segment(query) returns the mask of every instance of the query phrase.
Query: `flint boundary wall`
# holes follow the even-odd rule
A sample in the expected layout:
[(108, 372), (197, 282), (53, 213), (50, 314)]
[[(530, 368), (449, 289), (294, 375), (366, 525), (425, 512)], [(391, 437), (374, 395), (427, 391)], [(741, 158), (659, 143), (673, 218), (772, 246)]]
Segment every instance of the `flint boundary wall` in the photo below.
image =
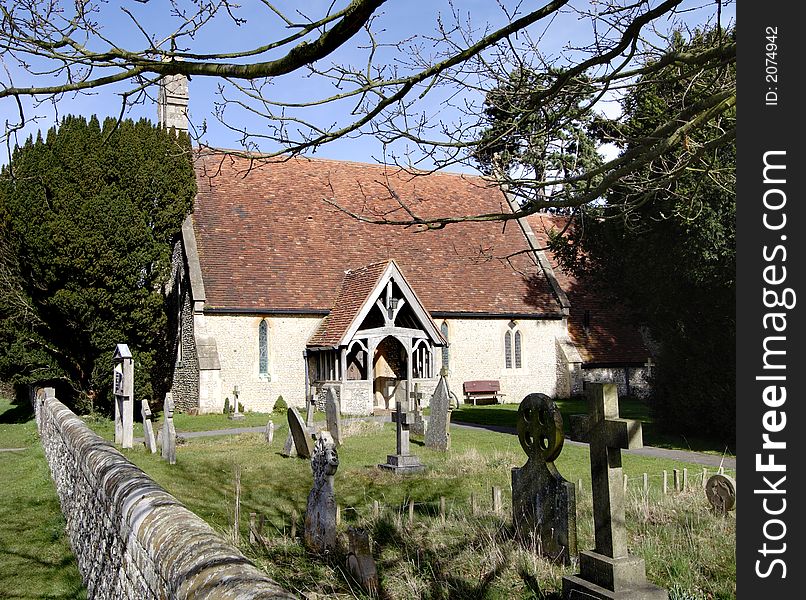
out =
[(51, 387), (37, 392), (34, 398), (37, 426), (67, 525), (68, 536), (90, 598), (146, 600), (161, 599), (234, 599), (294, 598), (247, 560), (237, 549), (222, 538), (204, 521), (185, 507), (121, 454), (112, 444), (102, 439), (56, 398)]

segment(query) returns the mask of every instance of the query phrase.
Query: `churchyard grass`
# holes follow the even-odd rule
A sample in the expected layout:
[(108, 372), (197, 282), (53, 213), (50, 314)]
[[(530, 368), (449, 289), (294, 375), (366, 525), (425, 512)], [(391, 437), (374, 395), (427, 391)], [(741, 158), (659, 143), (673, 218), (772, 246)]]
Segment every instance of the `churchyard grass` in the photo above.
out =
[(0, 449), (22, 448), (14, 451), (0, 451), (0, 598), (7, 599), (61, 598), (65, 599), (86, 598), (86, 593), (64, 530), (65, 523), (38, 437), (32, 409), (27, 403), (14, 404), (0, 390)]
[[(430, 451), (413, 437), (412, 449), (429, 468), (422, 475), (403, 477), (376, 468), (394, 449), (394, 426), (365, 424), (362, 433), (350, 435), (339, 451), (340, 465), (334, 482), (341, 513), (341, 528), (356, 524), (371, 531), (382, 588), (390, 598), (510, 598), (517, 597), (558, 598), (562, 575), (573, 573), (573, 568), (553, 565), (511, 540), (510, 469), (527, 461), (515, 435), (454, 427), (451, 452)], [(307, 552), (301, 545), (305, 507), (312, 480), (310, 462), (278, 455), (288, 430), (281, 422), (269, 447), (261, 434), (186, 439), (177, 449), (177, 464), (172, 466), (145, 452), (141, 443), (124, 453), (190, 508), (225, 535), (231, 536), (234, 510), (234, 472), (239, 468), (241, 491), (239, 542), (241, 549), (280, 583), (292, 590), (332, 597), (362, 597), (355, 581), (346, 574), (344, 553), (337, 552), (326, 561)], [(645, 556), (649, 579), (674, 591), (670, 600), (735, 598), (735, 512), (721, 518), (710, 513), (700, 482), (701, 466), (624, 453), (623, 461), (628, 480), (628, 524), (631, 548)], [(586, 447), (566, 446), (556, 464), (561, 474), (574, 483), (583, 480), (578, 509), (579, 549), (594, 547), (588, 451)], [(264, 516), (263, 543), (249, 544), (249, 513)], [(688, 468), (690, 490), (674, 493), (672, 486), (672, 470)], [(502, 515), (491, 514), (491, 486), (501, 487), (504, 499)], [(669, 471), (669, 495), (662, 495), (662, 470)], [(642, 473), (649, 473), (649, 498), (644, 499)], [(440, 497), (446, 498), (446, 523), (439, 518)], [(408, 503), (414, 502), (414, 522), (409, 524)], [(471, 514), (470, 495), (475, 496), (478, 514)], [(373, 515), (373, 501), (379, 502), (379, 516)]]
[[(191, 415), (175, 412), (174, 419), (177, 435), (181, 437), (183, 432), (192, 432), (222, 430), (238, 428), (264, 427), (270, 418), (276, 426), (287, 425), (286, 413), (270, 413), (248, 412), (243, 413), (243, 419), (234, 420), (223, 414), (217, 414)], [(98, 434), (107, 439), (114, 439), (114, 422), (108, 418), (100, 415), (92, 416), (84, 416), (80, 417)], [(143, 438), (143, 426), (139, 411), (139, 404), (136, 404), (133, 432), (135, 438)], [(162, 406), (157, 414), (153, 405), (151, 410), (155, 412), (153, 419), (155, 433), (162, 420)], [(315, 413), (315, 421), (324, 421), (324, 415), (320, 413)]]
[[(684, 436), (677, 434), (668, 434), (658, 430), (654, 423), (647, 403), (633, 397), (621, 397), (619, 401), (619, 413), (622, 418), (641, 420), (643, 424), (643, 440), (645, 445), (664, 448), (721, 454), (727, 452), (732, 455), (736, 450), (724, 441), (716, 438), (708, 439)], [(515, 426), (519, 403), (474, 406), (463, 402), (460, 407), (452, 412), (452, 422), (460, 422), (511, 427)], [(574, 414), (587, 414), (587, 401), (583, 396), (567, 399), (559, 399), (555, 401), (563, 416), (564, 428), (567, 434), (569, 430), (570, 416)]]

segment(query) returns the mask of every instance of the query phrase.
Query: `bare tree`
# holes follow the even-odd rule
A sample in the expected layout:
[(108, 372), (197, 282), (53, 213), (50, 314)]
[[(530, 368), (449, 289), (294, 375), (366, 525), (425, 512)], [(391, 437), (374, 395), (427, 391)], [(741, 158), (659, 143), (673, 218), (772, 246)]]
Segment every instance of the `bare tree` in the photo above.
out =
[[(170, 0), (171, 13), (155, 22), (153, 7), (141, 1), (126, 6), (90, 0), (1, 0), (0, 45), (4, 74), (0, 80), (0, 101), (16, 103), (18, 118), (5, 124), (8, 139), (30, 119), (31, 104), (57, 103), (63, 98), (110, 86), (120, 97), (121, 111), (152, 98), (155, 83), (165, 75), (184, 74), (192, 78), (214, 78), (220, 83), (213, 116), (239, 136), (242, 152), (265, 159), (311, 152), (336, 139), (369, 134), (384, 143), (382, 161), (411, 170), (412, 175), (461, 164), (476, 166), (485, 127), (485, 96), (519, 69), (545, 73), (546, 86), (530, 90), (521, 104), (529, 110), (560, 100), (583, 83), (587, 100), (575, 110), (595, 112), (638, 81), (671, 63), (692, 74), (717, 72), (735, 62), (736, 42), (727, 35), (709, 48), (694, 52), (671, 51), (664, 37), (671, 29), (684, 27), (693, 9), (699, 11), (693, 21), (721, 26), (723, 0), (703, 0), (703, 5), (687, 6), (682, 0), (498, 1), (501, 23), (475, 23), (459, 2), (417, 3), (424, 20), (433, 20), (433, 31), (391, 40), (384, 19), (402, 0), (335, 0), (317, 13), (310, 14), (266, 0), (242, 7), (231, 0)], [(518, 197), (519, 211), (480, 215), (451, 215), (423, 218), (409, 209), (401, 219), (360, 217), (368, 221), (437, 227), (460, 220), (510, 219), (551, 207), (575, 207), (598, 199), (614, 184), (658, 161), (658, 157), (697, 138), (692, 133), (721, 119), (735, 107), (735, 85), (716, 79), (712, 95), (696, 104), (681, 106), (678, 118), (659, 128), (643, 142), (593, 168), (538, 176), (500, 166), (490, 181)], [(724, 135), (711, 143), (687, 148), (688, 155), (665, 167), (664, 177), (672, 177), (719, 144), (731, 142), (736, 134), (730, 122), (724, 122)], [(296, 96), (287, 81), (293, 75), (319, 80), (323, 94), (315, 97), (303, 90)], [(562, 46), (548, 46), (549, 35), (572, 25), (575, 38)], [(193, 123), (198, 143), (206, 143), (205, 120)], [(261, 127), (244, 127), (259, 116)], [(250, 38), (257, 30), (259, 42), (249, 44)], [(523, 116), (512, 119), (516, 129)]]

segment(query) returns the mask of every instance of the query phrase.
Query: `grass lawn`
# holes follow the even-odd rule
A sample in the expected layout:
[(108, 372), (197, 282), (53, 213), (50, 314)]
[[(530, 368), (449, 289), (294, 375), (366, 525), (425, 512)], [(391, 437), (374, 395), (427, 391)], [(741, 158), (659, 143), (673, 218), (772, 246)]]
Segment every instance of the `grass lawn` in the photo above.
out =
[[(634, 398), (619, 398), (620, 417), (639, 420), (643, 422), (643, 440), (645, 445), (666, 448), (721, 454), (727, 452), (731, 455), (735, 454), (735, 448), (729, 447), (723, 440), (688, 437), (661, 432), (654, 423), (647, 404)], [(456, 422), (474, 423), (515, 427), (519, 403), (491, 405), (475, 405), (463, 404), (452, 412), (451, 421)], [(562, 414), (565, 432), (569, 432), (570, 414), (587, 413), (587, 402), (585, 398), (574, 398), (555, 401)]]
[(0, 396), (0, 449), (23, 448), (15, 451), (0, 451), (0, 551), (0, 599), (37, 599), (44, 598), (63, 599), (86, 598), (86, 592), (64, 530), (65, 524), (39, 439), (30, 405), (12, 405), (7, 398)]
[[(510, 471), (527, 460), (515, 436), (480, 430), (453, 428), (451, 452), (441, 453), (427, 449), (415, 437), (412, 448), (429, 468), (423, 475), (401, 478), (375, 468), (395, 448), (394, 427), (390, 424), (350, 424), (355, 429), (339, 452), (340, 464), (335, 483), (343, 530), (354, 524), (371, 532), (384, 598), (538, 598), (557, 600), (562, 576), (574, 570), (549, 563), (511, 539)], [(139, 444), (123, 453), (223, 535), (232, 536), (236, 472), (240, 476), (241, 498), (238, 543), (243, 552), (289, 590), (332, 598), (364, 597), (346, 571), (343, 549), (326, 558), (309, 554), (301, 544), (305, 506), (312, 479), (309, 462), (279, 456), (287, 430), (284, 415), (270, 415), (277, 427), (273, 445), (267, 445), (261, 433), (185, 439), (177, 448), (177, 465), (168, 465)], [(696, 478), (702, 467), (636, 455), (624, 455), (624, 468), (628, 478), (628, 519), (631, 551), (645, 557), (650, 579), (672, 590), (671, 600), (735, 599), (735, 512), (723, 519), (710, 513)], [(25, 451), (0, 453), (0, 519), (0, 598), (82, 598), (85, 593), (64, 533), (64, 524), (29, 409), (0, 403), (0, 447), (26, 447)], [(586, 447), (566, 446), (557, 462), (558, 470), (571, 482), (583, 481), (578, 501), (579, 549), (594, 546), (588, 453)], [(191, 416), (176, 414), (177, 432), (266, 425), (269, 414), (247, 414), (243, 421), (231, 421), (222, 415)], [(693, 490), (665, 496), (660, 492), (662, 471), (688, 467)], [(263, 542), (249, 544), (247, 526), (250, 512), (266, 518)], [(491, 485), (503, 489), (503, 515), (491, 514)], [(114, 437), (112, 422), (97, 418), (89, 424), (106, 439)], [(440, 496), (446, 499), (447, 517), (444, 523), (438, 517)], [(650, 477), (650, 497), (643, 497), (642, 482), (645, 471)], [(470, 512), (471, 493), (480, 509), (476, 516)], [(414, 503), (415, 519), (409, 524), (407, 505)], [(296, 516), (296, 537), (291, 537), (292, 517)], [(491, 407), (497, 416), (512, 409)], [(379, 515), (373, 515), (373, 501), (380, 502)]]
[[(481, 430), (453, 429), (451, 452), (441, 453), (424, 448), (415, 438), (413, 449), (428, 467), (426, 474), (402, 478), (375, 468), (395, 446), (393, 425), (364, 425), (364, 430), (350, 437), (339, 451), (340, 464), (335, 483), (343, 529), (352, 524), (370, 529), (383, 588), (388, 598), (492, 598), (533, 597), (557, 599), (563, 576), (574, 569), (550, 564), (512, 541), (510, 529), (510, 474), (512, 466), (522, 466), (526, 458), (515, 436)], [(269, 447), (260, 434), (189, 439), (177, 449), (177, 465), (169, 466), (138, 445), (126, 454), (168, 490), (225, 535), (232, 533), (236, 470), (241, 482), (240, 548), (283, 586), (294, 591), (347, 598), (361, 595), (344, 571), (344, 554), (336, 552), (329, 560), (307, 554), (301, 543), (304, 510), (312, 479), (309, 462), (278, 455), (286, 434), (283, 426)], [(694, 475), (702, 472), (701, 466), (626, 454), (623, 465), (628, 478), (630, 548), (646, 557), (650, 579), (675, 590), (671, 600), (735, 598), (735, 513), (725, 518), (712, 516)], [(582, 481), (578, 521), (580, 550), (594, 546), (588, 453), (585, 447), (567, 446), (557, 462), (558, 469), (569, 481)], [(693, 488), (686, 493), (661, 495), (662, 471), (687, 467)], [(250, 545), (247, 526), (250, 512), (265, 516), (265, 543)], [(491, 485), (503, 488), (504, 515), (491, 515)], [(448, 517), (443, 525), (438, 517), (440, 496), (446, 497)], [(650, 477), (650, 498), (643, 499), (642, 482), (645, 471)], [(472, 493), (481, 511), (478, 517), (469, 512)], [(408, 502), (415, 504), (414, 524), (408, 524)], [(374, 500), (381, 504), (380, 515), (373, 516)], [(294, 514), (297, 518), (295, 538), (290, 536)], [(544, 596), (534, 594), (538, 584)]]

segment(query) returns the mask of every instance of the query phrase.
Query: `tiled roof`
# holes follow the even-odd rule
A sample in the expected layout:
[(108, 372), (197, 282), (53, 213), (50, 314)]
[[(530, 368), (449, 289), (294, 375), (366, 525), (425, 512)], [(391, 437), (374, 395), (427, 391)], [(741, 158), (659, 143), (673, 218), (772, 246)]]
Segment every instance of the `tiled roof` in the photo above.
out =
[(338, 296), (330, 313), (323, 320), (308, 342), (308, 346), (332, 346), (337, 344), (360, 311), (365, 300), (376, 285), (388, 266), (389, 261), (383, 261), (361, 268), (346, 272)]
[[(606, 297), (590, 282), (563, 271), (550, 251), (546, 250), (545, 254), (549, 258), (559, 284), (568, 297), (571, 305), (569, 317), (569, 334), (580, 353), (584, 364), (636, 365), (645, 363), (650, 355), (636, 324), (626, 307)], [(568, 222), (568, 217), (536, 213), (528, 217), (528, 221), (541, 247), (545, 247), (548, 241), (548, 233), (553, 229), (560, 233)], [(590, 318), (588, 328), (584, 325), (585, 311), (589, 311)]]
[(481, 177), (439, 173), (421, 177), (375, 165), (317, 159), (299, 158), (261, 162), (219, 154), (205, 154), (197, 159), (198, 192), (193, 218), (208, 307), (259, 311), (328, 311), (334, 306), (345, 271), (393, 258), (429, 312), (458, 312), (500, 314), (558, 314), (559, 308), (546, 279), (529, 254), (526, 241), (516, 222), (457, 223), (438, 230), (419, 232), (413, 228), (363, 223), (326, 202), (331, 201), (362, 216), (402, 218), (407, 215), (394, 195), (422, 217), (479, 214), (508, 210), (501, 192)]

